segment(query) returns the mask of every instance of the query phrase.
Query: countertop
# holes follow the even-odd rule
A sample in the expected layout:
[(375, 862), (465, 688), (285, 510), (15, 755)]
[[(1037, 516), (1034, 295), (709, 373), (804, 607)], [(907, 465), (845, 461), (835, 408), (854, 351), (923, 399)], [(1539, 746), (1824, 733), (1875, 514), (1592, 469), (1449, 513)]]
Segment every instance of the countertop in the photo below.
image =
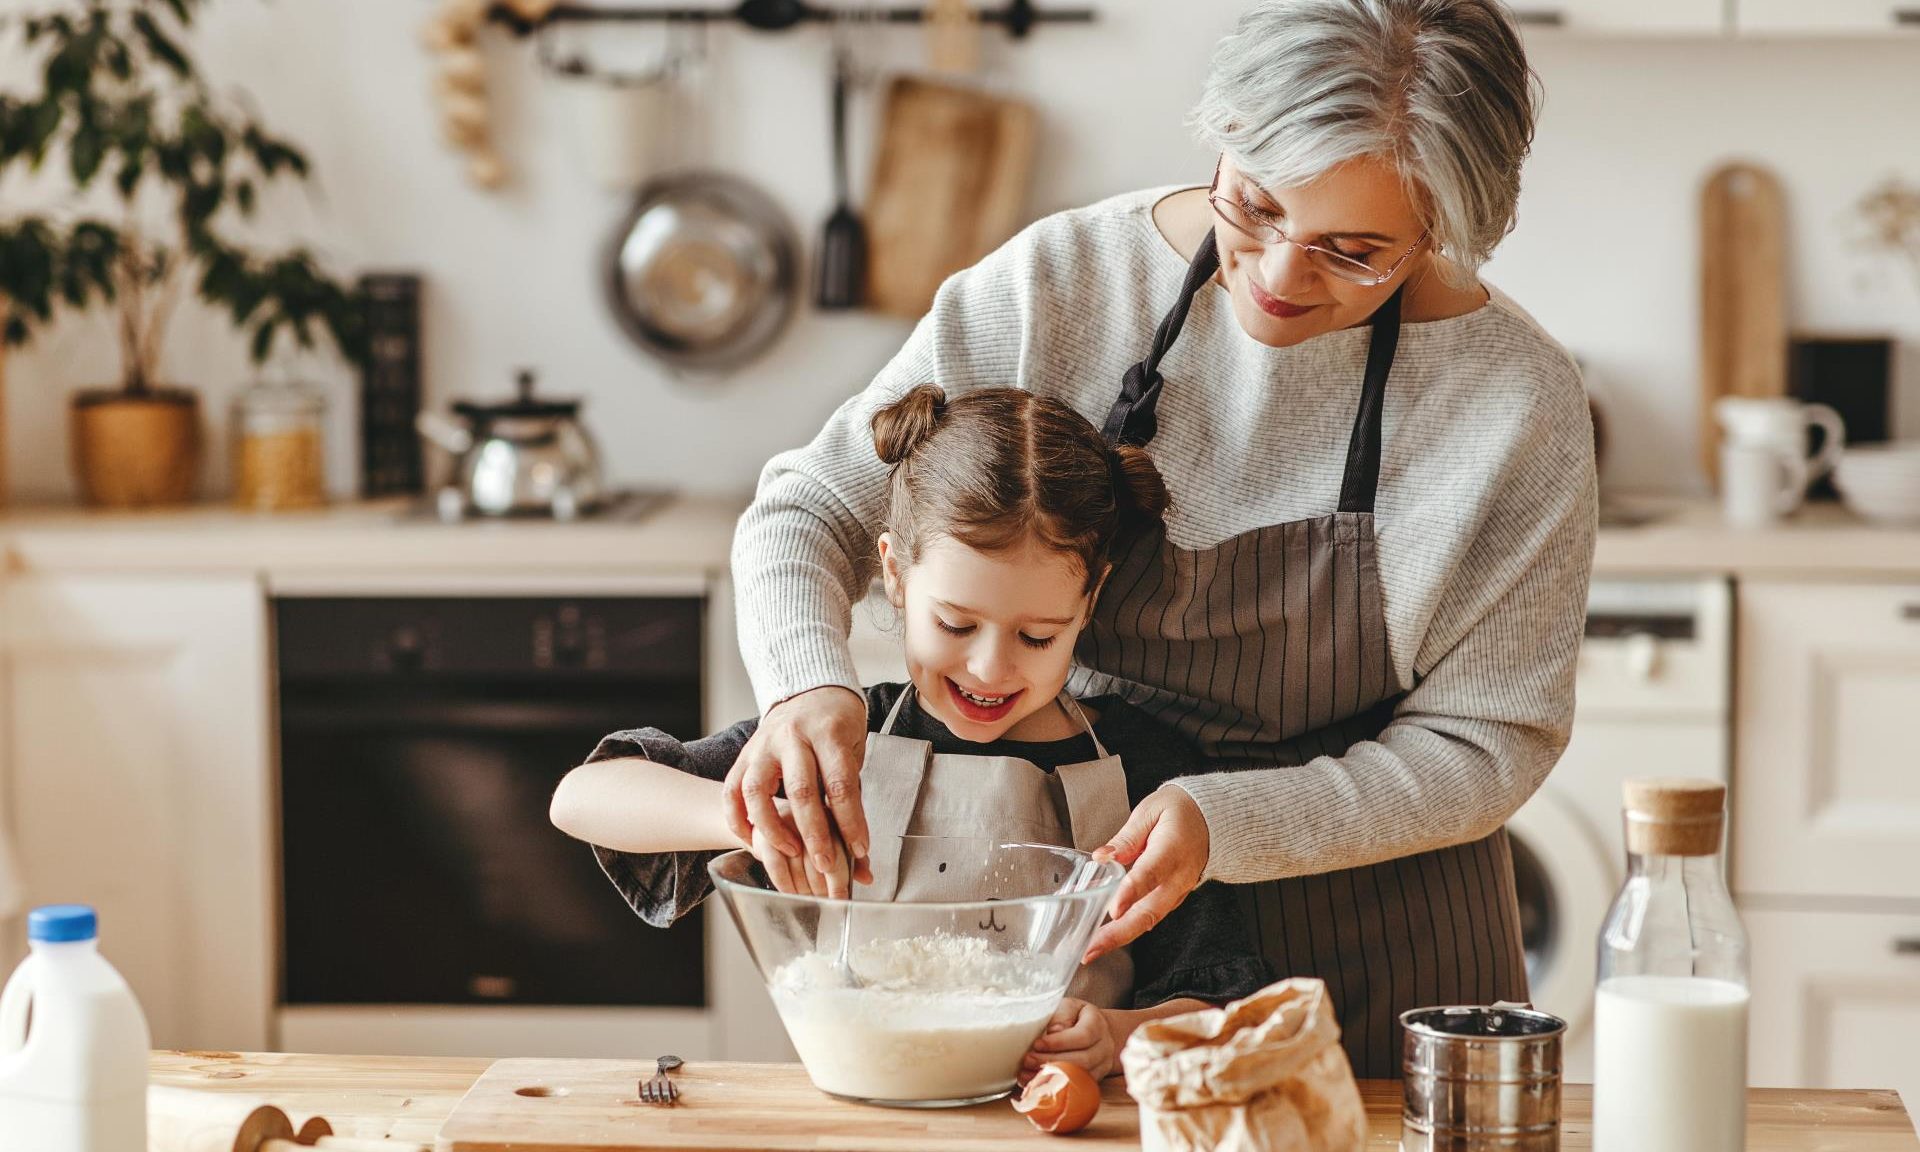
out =
[[(431, 1147), (442, 1123), (488, 1064), (487, 1060), (162, 1051), (151, 1056), (152, 1084), (257, 1099), (282, 1107), (298, 1125), (311, 1115), (325, 1116), (339, 1135), (386, 1140), (398, 1152)], [(1920, 1152), (1920, 1141), (1898, 1095), (1891, 1091), (1755, 1090), (1750, 1094), (1748, 1152)], [(1060, 1146), (1137, 1148), (1133, 1107), (1118, 1079), (1107, 1082), (1101, 1124)], [(1369, 1152), (1397, 1149), (1399, 1138), (1399, 1085), (1388, 1082), (1361, 1083), (1370, 1122)], [(1589, 1148), (1590, 1089), (1569, 1084), (1563, 1103), (1562, 1149), (1571, 1152)], [(772, 1075), (799, 1075), (792, 1066), (768, 1066)], [(985, 1117), (990, 1109), (1012, 1115), (1002, 1104), (976, 1108)]]
[[(252, 572), (323, 575), (354, 572), (402, 572), (412, 577), (472, 574), (713, 574), (725, 571), (733, 527), (748, 497), (673, 497), (640, 516), (561, 523), (533, 520), (477, 521), (448, 525), (418, 513), (403, 500), (344, 503), (313, 512), (260, 515), (213, 504), (141, 513), (87, 511), (70, 507), (16, 508), (0, 513), (0, 551), (7, 569), (18, 572)], [(1727, 527), (1711, 500), (1624, 496), (1609, 500), (1596, 549), (1596, 575), (1722, 574), (1737, 578), (1920, 579), (1920, 529), (1871, 525), (1834, 504), (1814, 504), (1778, 526), (1754, 530)]]

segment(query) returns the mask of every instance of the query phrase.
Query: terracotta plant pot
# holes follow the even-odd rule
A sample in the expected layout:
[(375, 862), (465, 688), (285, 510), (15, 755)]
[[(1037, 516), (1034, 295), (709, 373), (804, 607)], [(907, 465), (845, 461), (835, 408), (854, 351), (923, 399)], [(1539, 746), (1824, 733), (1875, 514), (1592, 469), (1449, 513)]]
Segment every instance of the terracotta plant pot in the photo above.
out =
[(198, 486), (203, 450), (199, 407), (196, 393), (177, 389), (162, 389), (136, 393), (117, 389), (77, 393), (72, 406), (73, 460), (84, 503), (108, 508), (139, 508), (192, 502)]

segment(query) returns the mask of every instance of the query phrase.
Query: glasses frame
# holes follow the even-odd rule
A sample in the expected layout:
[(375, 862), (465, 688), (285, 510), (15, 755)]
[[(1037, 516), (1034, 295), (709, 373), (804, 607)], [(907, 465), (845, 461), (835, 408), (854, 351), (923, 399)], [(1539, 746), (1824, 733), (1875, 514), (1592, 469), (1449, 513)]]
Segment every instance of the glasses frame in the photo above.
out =
[[(1378, 271), (1369, 265), (1331, 249), (1292, 240), (1279, 225), (1264, 212), (1228, 198), (1218, 192), (1218, 183), (1224, 161), (1222, 156), (1217, 162), (1207, 199), (1214, 214), (1235, 231), (1263, 245), (1287, 244), (1310, 254), (1318, 253), (1332, 262), (1332, 267), (1316, 263), (1315, 267), (1338, 279), (1360, 286), (1376, 287), (1387, 283), (1430, 236), (1431, 229), (1424, 229), (1416, 240), (1384, 271)], [(1222, 210), (1222, 201), (1228, 202), (1235, 211), (1246, 214), (1273, 234), (1271, 238), (1249, 230)]]

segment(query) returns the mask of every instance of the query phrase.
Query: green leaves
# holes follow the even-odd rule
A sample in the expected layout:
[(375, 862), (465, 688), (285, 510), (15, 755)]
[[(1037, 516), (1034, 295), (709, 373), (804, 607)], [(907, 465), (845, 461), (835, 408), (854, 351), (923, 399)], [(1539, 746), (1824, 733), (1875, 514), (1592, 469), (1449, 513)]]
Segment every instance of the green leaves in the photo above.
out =
[(110, 301), (116, 297), (112, 271), (121, 251), (118, 233), (108, 225), (84, 220), (64, 234), (43, 219), (30, 217), (8, 225), (0, 224), (0, 303), (5, 303), (4, 322), (0, 337), (7, 344), (25, 343), (35, 325), (50, 321), (56, 300), (77, 308), (86, 307), (95, 296)]
[(180, 48), (159, 26), (152, 16), (145, 11), (136, 9), (130, 16), (132, 26), (147, 50), (154, 59), (170, 69), (182, 80), (191, 79), (194, 75), (193, 66)]
[[(159, 194), (171, 203), (172, 244), (89, 219), (61, 230), (40, 219), (0, 219), (0, 340), (22, 342), (61, 305), (84, 308), (98, 301), (117, 301), (136, 328), (154, 322), (153, 288), (174, 274), (197, 274), (197, 292), (245, 332), (255, 360), (268, 358), (284, 335), (310, 348), (324, 333), (349, 357), (360, 353), (358, 296), (329, 277), (308, 251), (251, 253), (223, 236), (224, 220), (253, 216), (273, 180), (308, 177), (309, 158), (292, 142), (276, 137), (242, 110), (218, 99), (198, 75), (185, 35), (205, 0), (65, 0), (64, 8), (16, 17), (0, 16), (0, 25), (21, 27), (41, 85), (36, 93), (0, 93), (0, 176), (15, 164), (38, 168), (48, 153), (64, 154), (66, 173), (77, 193), (106, 177), (124, 202)], [(138, 377), (144, 365), (127, 365), (129, 377)]]

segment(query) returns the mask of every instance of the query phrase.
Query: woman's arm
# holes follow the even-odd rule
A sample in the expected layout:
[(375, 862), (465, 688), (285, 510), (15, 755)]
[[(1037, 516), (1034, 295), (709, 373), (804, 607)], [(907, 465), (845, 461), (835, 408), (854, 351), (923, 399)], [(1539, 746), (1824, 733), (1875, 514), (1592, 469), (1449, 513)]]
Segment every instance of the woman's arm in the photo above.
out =
[(578, 840), (623, 852), (644, 854), (744, 847), (727, 827), (722, 810), (722, 783), (635, 756), (586, 763), (570, 771), (557, 787), (550, 805), (550, 818), (557, 828)]
[[(875, 453), (870, 426), (873, 413), (917, 384), (935, 382), (951, 395), (975, 386), (1020, 384), (1019, 363), (1032, 280), (1021, 272), (1031, 257), (1019, 237), (974, 267), (950, 278), (900, 351), (862, 392), (840, 405), (811, 444), (773, 457), (762, 473), (755, 498), (737, 526), (731, 556), (741, 652), (763, 711), (762, 725), (727, 779), (727, 824), (738, 839), (760, 830), (777, 850), (795, 858), (806, 852), (816, 868), (833, 857), (835, 826), (860, 858), (868, 839), (858, 780), (865, 731), (858, 699), (860, 684), (847, 644), (852, 609), (873, 575), (875, 540), (886, 516), (888, 468)], [(793, 809), (791, 821), (777, 814), (773, 798), (783, 790)]]

